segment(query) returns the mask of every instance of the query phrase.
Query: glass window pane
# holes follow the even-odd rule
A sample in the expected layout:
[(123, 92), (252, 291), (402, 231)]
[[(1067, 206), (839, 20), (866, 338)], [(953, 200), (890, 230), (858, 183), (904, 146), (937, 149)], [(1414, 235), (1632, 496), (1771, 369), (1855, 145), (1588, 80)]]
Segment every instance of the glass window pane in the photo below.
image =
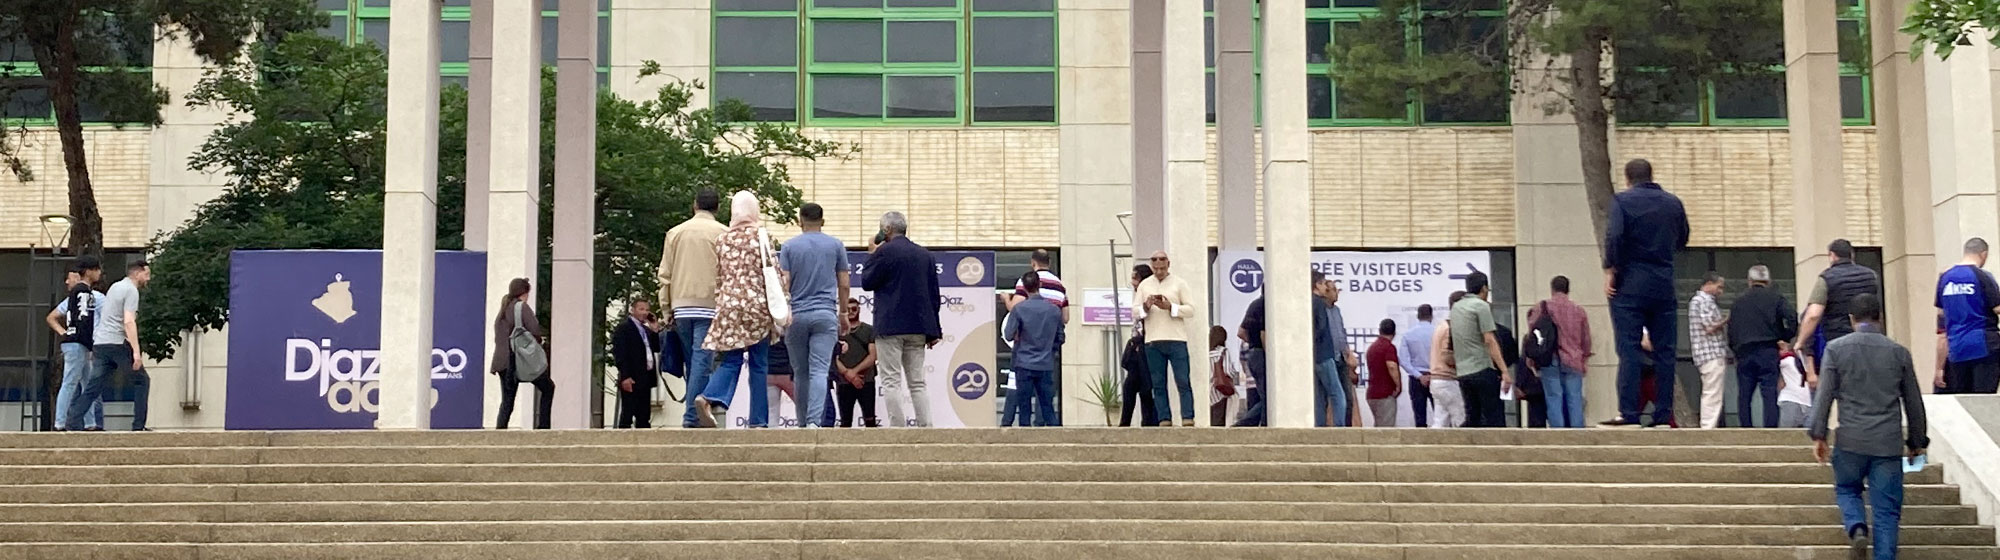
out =
[(927, 62), (952, 63), (957, 61), (957, 23), (953, 21), (892, 21), (887, 23), (887, 61), (893, 63), (923, 63)]
[(1205, 59), (1205, 66), (1210, 69), (1216, 68), (1216, 38), (1215, 19), (1212, 15), (1204, 19), (1204, 42), (1203, 51)]
[(1334, 7), (1379, 7), (1380, 0), (1334, 0)]
[(50, 93), (41, 78), (26, 78), (7, 79), (0, 88), (11, 92), (0, 107), (0, 118), (48, 119), (52, 117), (52, 106), (50, 100)]
[(1424, 98), (1423, 117), (1426, 122), (1437, 123), (1504, 123), (1508, 121), (1508, 76), (1496, 73), (1484, 77), (1467, 78), (1466, 81), (1480, 80), (1484, 83), (1468, 83), (1463, 91), (1450, 95), (1433, 95)]
[(611, 28), (609, 16), (599, 17), (598, 23), (597, 38), (597, 50), (596, 61), (598, 65), (605, 66), (609, 66), (609, 50), (611, 34)]
[(716, 99), (735, 99), (749, 105), (753, 112), (754, 119), (760, 121), (797, 121), (797, 76), (796, 72), (716, 72), (714, 95)]
[(1308, 20), (1306, 24), (1306, 39), (1305, 46), (1307, 61), (1313, 64), (1329, 62), (1328, 53), (1329, 47), (1332, 41), (1332, 22), (1325, 20)]
[(1782, 72), (1760, 72), (1755, 74), (1732, 76), (1717, 79), (1715, 87), (1715, 117), (1721, 119), (1777, 119), (1786, 117), (1786, 82)]
[(1306, 0), (1305, 8), (1306, 7), (1310, 9), (1315, 8), (1327, 8), (1330, 4), (1330, 0)]
[(1843, 119), (1865, 119), (1869, 117), (1868, 110), (1869, 100), (1866, 94), (1866, 83), (1861, 76), (1841, 76), (1840, 81), (1842, 115)]
[(0, 39), (0, 62), (32, 62), (34, 58), (32, 47), (26, 40), (18, 39)]
[[(348, 40), (347, 36), (349, 20), (344, 16), (333, 16), (328, 19), (327, 25), (320, 28), (316, 31), (322, 35), (344, 43)], [(0, 61), (6, 61), (4, 47), (0, 47)]]
[(715, 65), (720, 66), (796, 66), (798, 34), (795, 17), (716, 17), (715, 22)]
[(973, 0), (974, 11), (1050, 11), (1055, 9), (1055, 0)]
[[(1381, 119), (1402, 121), (1408, 118), (1408, 102), (1398, 102), (1387, 105), (1370, 106), (1355, 100), (1345, 88), (1335, 88), (1334, 93), (1334, 116), (1341, 119)], [(1309, 94), (1311, 91), (1312, 84), (1309, 77)]]
[(794, 12), (799, 8), (798, 0), (715, 0), (715, 11), (781, 11)]
[(1212, 124), (1217, 123), (1217, 114), (1216, 101), (1217, 97), (1216, 84), (1216, 75), (1212, 71), (1205, 74), (1205, 112), (1206, 122)]
[(441, 21), (440, 26), (440, 61), (448, 63), (455, 62), (467, 62), (469, 58), (469, 39), (470, 21)]
[(462, 89), (469, 88), (469, 77), (461, 75), (455, 76), (451, 75), (440, 76), (440, 88), (449, 88), (455, 86)]
[(814, 75), (813, 80), (813, 117), (818, 118), (839, 118), (854, 117), (877, 118), (882, 117), (882, 77), (877, 75)]
[(957, 0), (887, 0), (886, 7), (893, 8), (954, 8), (958, 6)]
[(979, 72), (974, 74), (973, 119), (980, 122), (1056, 122), (1055, 75), (1049, 72), (1008, 73), (1004, 72)]
[(887, 79), (887, 116), (894, 118), (956, 118), (956, 76), (892, 76)]
[(815, 19), (812, 23), (814, 28), (813, 53), (813, 62), (830, 63), (881, 63), (883, 56), (883, 44), (882, 21), (874, 19)]
[(370, 7), (389, 7), (391, 0), (363, 0), (363, 6)]
[(340, 11), (349, 9), (349, 4), (348, 0), (318, 0), (317, 5), (318, 9), (328, 11)]
[(1618, 121), (1637, 124), (1700, 123), (1701, 85), (1687, 80), (1677, 80), (1657, 72), (1630, 70), (1621, 70), (1613, 83), (1615, 100), (1613, 106)]
[(1852, 20), (1839, 20), (1837, 24), (1837, 50), (1839, 54), (1838, 58), (1843, 62), (1865, 60), (1865, 53), (1857, 51), (1867, 48), (1865, 33), (1860, 21)]
[(1307, 95), (1308, 119), (1329, 119), (1334, 117), (1333, 105), (1333, 86), (1330, 77), (1323, 75), (1314, 75), (1307, 78)]
[(547, 16), (541, 18), (540, 40), (542, 64), (552, 65), (557, 63), (558, 34), (559, 26), (557, 17)]
[(979, 17), (974, 19), (974, 65), (983, 67), (1006, 66), (1031, 67), (1046, 67), (1055, 65), (1055, 49), (1054, 18)]
[(380, 19), (362, 20), (361, 24), (362, 30), (362, 39), (375, 45), (386, 55), (389, 49), (389, 21)]
[(812, 0), (812, 6), (818, 8), (878, 8), (882, 6), (882, 0)]

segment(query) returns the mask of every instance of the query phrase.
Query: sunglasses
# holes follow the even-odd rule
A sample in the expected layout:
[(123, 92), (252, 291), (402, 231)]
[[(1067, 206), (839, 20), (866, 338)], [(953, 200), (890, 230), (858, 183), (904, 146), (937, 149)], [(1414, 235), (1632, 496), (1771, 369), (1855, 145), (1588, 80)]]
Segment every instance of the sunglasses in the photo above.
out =
[(1156, 262), (1165, 262), (1169, 260), (1167, 257), (1151, 257), (1149, 261)]

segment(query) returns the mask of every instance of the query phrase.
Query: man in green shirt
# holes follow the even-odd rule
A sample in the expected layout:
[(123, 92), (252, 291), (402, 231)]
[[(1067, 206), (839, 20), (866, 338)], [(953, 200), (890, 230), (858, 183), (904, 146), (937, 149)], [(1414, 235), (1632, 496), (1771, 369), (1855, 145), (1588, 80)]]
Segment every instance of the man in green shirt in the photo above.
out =
[(1466, 277), (1466, 297), (1453, 305), (1450, 315), (1451, 337), (1460, 386), (1466, 406), (1466, 427), (1503, 427), (1505, 422), (1501, 394), (1511, 391), (1512, 375), (1495, 364), (1505, 364), (1495, 332), (1496, 324), (1488, 298), (1491, 294), (1487, 274), (1475, 271)]

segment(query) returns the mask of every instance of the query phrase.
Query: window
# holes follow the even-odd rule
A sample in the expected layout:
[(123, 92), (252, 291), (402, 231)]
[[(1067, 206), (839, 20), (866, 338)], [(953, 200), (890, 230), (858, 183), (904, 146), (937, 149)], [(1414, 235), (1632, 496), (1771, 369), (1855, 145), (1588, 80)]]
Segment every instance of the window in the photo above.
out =
[(836, 126), (1001, 124), (1054, 124), (1056, 101), (1056, 22), (1052, 0), (714, 0), (714, 100), (737, 100), (749, 106), (758, 120)]
[[(1660, 74), (1659, 65), (1648, 63), (1663, 55), (1639, 45), (1620, 45), (1615, 72), (1620, 94), (1615, 107), (1619, 122), (1642, 124), (1731, 126), (1785, 126), (1787, 110), (1783, 28), (1750, 31), (1754, 37), (1743, 55), (1760, 65), (1755, 71), (1729, 75), (1701, 84), (1674, 83)], [(1839, 86), (1843, 124), (1862, 127), (1873, 123), (1871, 79), (1861, 65), (1849, 62), (1865, 60), (1868, 36), (1865, 3), (1860, 0), (1844, 0), (1837, 5), (1840, 70)]]
[[(1306, 0), (1307, 116), (1312, 127), (1344, 126), (1505, 124), (1508, 120), (1508, 76), (1502, 72), (1476, 78), (1483, 85), (1433, 99), (1413, 95), (1409, 102), (1388, 107), (1368, 107), (1358, 102), (1330, 77), (1332, 46), (1380, 42), (1385, 51), (1405, 59), (1426, 56), (1468, 55), (1498, 57), (1505, 47), (1496, 40), (1487, 44), (1504, 19), (1504, 8), (1496, 1), (1489, 6), (1479, 5), (1471, 18), (1454, 18), (1412, 26), (1398, 38), (1370, 37), (1361, 24), (1363, 18), (1379, 15), (1379, 0)], [(1210, 92), (1209, 122), (1214, 122), (1214, 33), (1213, 1), (1208, 3), (1210, 13), (1205, 30)], [(1258, 52), (1256, 72), (1261, 83), (1263, 53)], [(1253, 48), (1262, 51), (1262, 41), (1256, 40)], [(1261, 16), (1257, 24), (1261, 32)]]
[[(387, 53), (389, 32), (389, 0), (319, 0), (318, 5), (330, 15), (328, 27), (320, 29), (321, 33), (354, 44), (370, 42)], [(471, 0), (445, 0), (441, 9), (440, 36), (440, 72), (444, 83), (464, 84), (468, 78), (471, 23)], [(556, 54), (559, 0), (542, 0), (540, 43), (542, 64), (553, 65), (557, 62)], [(607, 82), (610, 38), (609, 0), (600, 0), (598, 4), (597, 59), (597, 81), (601, 85)]]
[[(152, 83), (150, 66), (153, 56), (152, 25), (144, 21), (117, 21), (108, 17), (87, 21), (84, 25), (99, 25), (112, 31), (115, 40), (107, 44), (79, 44), (79, 63), (84, 74), (79, 81), (79, 109), (84, 122), (114, 124), (145, 123), (153, 112), (148, 107), (123, 107), (115, 111), (94, 102), (93, 91), (122, 90)], [(52, 84), (43, 78), (30, 44), (25, 41), (0, 39), (0, 119), (6, 119), (6, 126), (35, 126), (53, 124), (55, 120), (51, 92)]]

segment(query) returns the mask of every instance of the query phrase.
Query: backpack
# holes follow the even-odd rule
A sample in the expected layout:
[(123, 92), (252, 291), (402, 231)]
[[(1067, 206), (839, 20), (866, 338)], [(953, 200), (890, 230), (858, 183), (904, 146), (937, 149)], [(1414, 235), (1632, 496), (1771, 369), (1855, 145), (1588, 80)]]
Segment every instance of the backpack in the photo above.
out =
[(1539, 366), (1555, 365), (1559, 352), (1559, 331), (1544, 301), (1538, 307), (1539, 311), (1537, 319), (1530, 325), (1529, 333), (1522, 340), (1522, 355)]
[(516, 301), (512, 310), (514, 325), (509, 337), (509, 342), (514, 362), (516, 380), (525, 382), (533, 381), (545, 374), (548, 366), (548, 359), (538, 339), (522, 325), (521, 319), (524, 303)]

